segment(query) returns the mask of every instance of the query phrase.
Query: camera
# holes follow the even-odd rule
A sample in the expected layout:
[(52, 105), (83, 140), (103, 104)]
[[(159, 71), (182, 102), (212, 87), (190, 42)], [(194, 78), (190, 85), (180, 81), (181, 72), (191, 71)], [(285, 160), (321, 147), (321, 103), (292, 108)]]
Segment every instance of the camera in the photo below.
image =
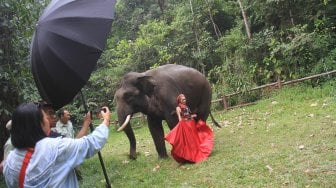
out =
[(101, 114), (101, 112), (102, 110), (105, 114), (106, 112), (106, 108), (98, 108), (100, 109), (95, 109), (89, 112), (91, 112), (91, 117), (96, 116), (94, 117), (100, 118)]

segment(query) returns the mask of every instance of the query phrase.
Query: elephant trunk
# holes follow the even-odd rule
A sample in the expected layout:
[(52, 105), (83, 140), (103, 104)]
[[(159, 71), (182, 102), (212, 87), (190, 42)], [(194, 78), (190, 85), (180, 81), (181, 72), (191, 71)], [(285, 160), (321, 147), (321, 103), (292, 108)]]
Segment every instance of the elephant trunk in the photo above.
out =
[(117, 131), (118, 131), (118, 132), (123, 130), (128, 124), (130, 121), (131, 115), (127, 115), (125, 122), (119, 127)]

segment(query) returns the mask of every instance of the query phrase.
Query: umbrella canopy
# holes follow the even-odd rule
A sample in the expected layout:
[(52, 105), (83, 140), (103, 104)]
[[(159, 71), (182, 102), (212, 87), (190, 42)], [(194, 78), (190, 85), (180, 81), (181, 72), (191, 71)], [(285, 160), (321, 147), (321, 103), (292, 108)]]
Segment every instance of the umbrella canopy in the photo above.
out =
[(58, 109), (71, 101), (86, 83), (95, 67), (100, 56), (105, 47), (106, 40), (110, 32), (112, 21), (114, 17), (114, 12), (115, 0), (52, 0), (38, 20), (32, 42), (31, 49), (31, 59), (32, 71), (35, 82), (42, 99), (52, 104), (55, 109)]

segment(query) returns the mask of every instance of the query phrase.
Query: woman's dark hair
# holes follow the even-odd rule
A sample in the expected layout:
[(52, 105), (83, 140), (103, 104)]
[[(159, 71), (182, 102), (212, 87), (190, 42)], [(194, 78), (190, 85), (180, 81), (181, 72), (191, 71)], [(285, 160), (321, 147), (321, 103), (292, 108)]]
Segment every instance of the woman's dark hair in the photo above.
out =
[(12, 116), (12, 120), (11, 139), (13, 146), (17, 148), (22, 149), (30, 147), (35, 147), (35, 144), (40, 140), (45, 137), (46, 137), (46, 135), (42, 129), (41, 124), (43, 121), (43, 114), (41, 108), (37, 105), (39, 104), (30, 103), (26, 103), (28, 104), (21, 104), (21, 105), (17, 107)]

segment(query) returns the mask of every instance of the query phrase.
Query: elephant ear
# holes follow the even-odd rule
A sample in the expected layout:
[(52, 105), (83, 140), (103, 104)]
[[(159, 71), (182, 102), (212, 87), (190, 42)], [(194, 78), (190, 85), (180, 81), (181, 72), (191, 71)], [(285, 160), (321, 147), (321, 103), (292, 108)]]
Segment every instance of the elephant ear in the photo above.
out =
[(142, 77), (138, 77), (137, 82), (138, 80), (137, 84), (138, 83), (137, 85), (139, 90), (149, 96), (152, 96), (154, 92), (154, 89), (157, 84), (155, 80), (154, 80), (152, 76), (140, 76)]

